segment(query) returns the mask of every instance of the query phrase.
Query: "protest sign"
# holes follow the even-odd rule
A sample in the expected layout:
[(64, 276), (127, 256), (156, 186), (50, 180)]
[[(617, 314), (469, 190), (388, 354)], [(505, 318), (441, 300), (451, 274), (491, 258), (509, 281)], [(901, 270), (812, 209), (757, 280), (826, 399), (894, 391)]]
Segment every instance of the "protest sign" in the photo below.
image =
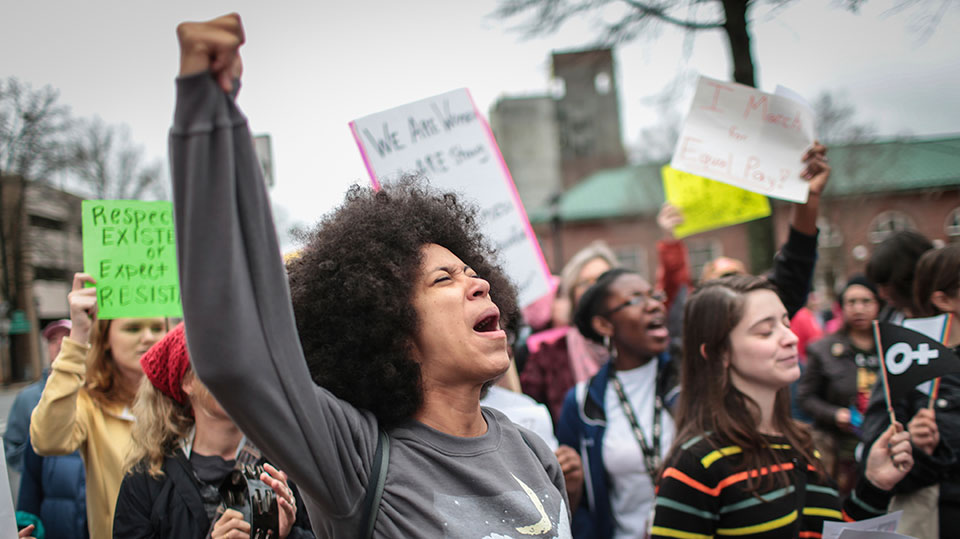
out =
[(681, 211), (685, 221), (674, 229), (674, 236), (679, 239), (698, 233), (741, 223), (768, 216), (771, 212), (769, 201), (764, 195), (677, 170), (669, 166), (661, 168), (666, 200)]
[(520, 307), (528, 305), (551, 291), (548, 269), (515, 187), (488, 125), (478, 112), (468, 90), (459, 89), (358, 119), (349, 124), (375, 188), (405, 174), (418, 174), (426, 177), (433, 186), (441, 190), (456, 192), (469, 202), (479, 205), (482, 232), (497, 248), (506, 273), (518, 287)]
[[(17, 526), (11, 490), (8, 487), (10, 482), (6, 465), (0, 465), (0, 539), (15, 539), (18, 537)], [(0, 445), (0, 462), (6, 463), (2, 443)]]
[(683, 127), (671, 163), (673, 168), (726, 183), (769, 196), (801, 203), (807, 200), (808, 184), (799, 176), (804, 168), (802, 154), (813, 144), (815, 115), (808, 105), (788, 96), (789, 91), (781, 90), (779, 95), (765, 93), (744, 85), (720, 81), (701, 76), (690, 110)]
[[(948, 313), (931, 317), (903, 319), (902, 326), (922, 334), (932, 339), (945, 345), (948, 341), (949, 335), (949, 329), (951, 324), (952, 314)], [(918, 390), (930, 396), (929, 403), (931, 410), (938, 395), (939, 390), (940, 378), (939, 377), (916, 386)]]
[(892, 423), (894, 421), (892, 403), (905, 396), (922, 382), (947, 374), (960, 373), (960, 358), (949, 348), (919, 332), (892, 324), (873, 321), (874, 335), (880, 355), (885, 394)]
[[(895, 534), (895, 532), (902, 516), (902, 510), (892, 513), (873, 518), (855, 522), (824, 522), (824, 527), (822, 533), (822, 539), (839, 539), (845, 537), (874, 537), (870, 534), (887, 533), (893, 533), (893, 537), (907, 537)], [(864, 533), (867, 535), (856, 535), (859, 533)]]
[(172, 202), (146, 202), (130, 200), (89, 200), (82, 203), (82, 228), (84, 259), (84, 271), (96, 280), (99, 319), (165, 316), (180, 317), (182, 313), (176, 253)]

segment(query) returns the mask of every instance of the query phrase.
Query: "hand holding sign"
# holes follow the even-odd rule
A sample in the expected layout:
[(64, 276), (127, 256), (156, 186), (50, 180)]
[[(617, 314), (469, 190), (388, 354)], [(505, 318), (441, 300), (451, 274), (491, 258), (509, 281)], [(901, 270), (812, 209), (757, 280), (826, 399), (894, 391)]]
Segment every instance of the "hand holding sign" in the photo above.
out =
[(896, 422), (893, 406), (893, 402), (907, 395), (923, 382), (946, 374), (960, 373), (960, 359), (953, 351), (922, 333), (891, 324), (874, 321), (874, 334), (881, 361), (881, 370), (886, 401), (891, 423)]
[(815, 195), (819, 196), (825, 188), (831, 172), (831, 168), (828, 164), (828, 159), (826, 156), (827, 148), (818, 141), (814, 141), (814, 145), (804, 153), (802, 160), (805, 164), (805, 168), (801, 175), (803, 179), (807, 180), (808, 184), (809, 195)]
[(875, 486), (883, 490), (889, 491), (901, 481), (912, 468), (913, 464), (912, 448), (909, 433), (903, 430), (903, 426), (899, 422), (889, 426), (887, 430), (876, 440), (868, 453), (865, 472), (865, 477)]
[(682, 217), (682, 224), (674, 225), (673, 234), (677, 239), (706, 231), (733, 225), (768, 216), (771, 212), (769, 202), (765, 196), (730, 185), (680, 171), (665, 165), (661, 170), (666, 198), (669, 203), (678, 209)]
[(658, 213), (656, 220), (659, 227), (663, 232), (665, 237), (670, 239), (674, 238), (675, 230), (677, 227), (683, 224), (685, 220), (682, 211), (668, 200), (661, 207), (661, 209)]
[(96, 288), (90, 287), (84, 288), (85, 284), (95, 284), (94, 279), (85, 273), (75, 273), (73, 281), (72, 289), (68, 296), (68, 301), (71, 321), (70, 338), (79, 343), (89, 343), (89, 338), (94, 320), (97, 312), (97, 301)]

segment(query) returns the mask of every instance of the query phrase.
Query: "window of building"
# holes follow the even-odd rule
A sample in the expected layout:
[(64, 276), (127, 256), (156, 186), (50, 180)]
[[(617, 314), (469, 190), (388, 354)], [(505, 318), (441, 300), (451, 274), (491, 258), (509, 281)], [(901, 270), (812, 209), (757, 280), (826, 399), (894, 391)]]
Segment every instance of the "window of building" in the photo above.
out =
[(838, 247), (843, 245), (843, 236), (838, 227), (833, 223), (829, 221), (824, 216), (817, 219), (817, 226), (819, 230), (818, 241), (818, 246), (824, 248)]
[(29, 215), (29, 222), (30, 226), (40, 228), (59, 231), (64, 229), (65, 225), (63, 221), (37, 215)]
[(952, 239), (960, 238), (960, 207), (953, 210), (949, 213), (945, 222), (944, 229), (945, 234)]
[(69, 280), (69, 272), (63, 268), (59, 268), (40, 266), (34, 266), (34, 277), (36, 280), (59, 281)]
[(722, 255), (722, 251), (720, 242), (713, 240), (686, 240), (691, 270), (691, 277), (694, 281), (698, 280), (706, 263)]
[(626, 246), (621, 246), (613, 247), (613, 251), (621, 265), (626, 268), (637, 272), (645, 278), (649, 280), (648, 254), (644, 247), (637, 245), (630, 245)]
[(606, 72), (601, 72), (596, 74), (594, 81), (594, 85), (596, 90), (599, 95), (606, 95), (610, 93), (612, 84), (612, 80), (610, 74)]
[(549, 85), (549, 90), (550, 94), (553, 98), (558, 100), (564, 98), (566, 93), (566, 89), (565, 80), (560, 77), (555, 77), (550, 80)]
[(873, 221), (869, 227), (868, 238), (873, 243), (880, 243), (894, 233), (903, 230), (911, 230), (916, 228), (914, 222), (906, 213), (895, 210), (891, 210), (879, 214)]

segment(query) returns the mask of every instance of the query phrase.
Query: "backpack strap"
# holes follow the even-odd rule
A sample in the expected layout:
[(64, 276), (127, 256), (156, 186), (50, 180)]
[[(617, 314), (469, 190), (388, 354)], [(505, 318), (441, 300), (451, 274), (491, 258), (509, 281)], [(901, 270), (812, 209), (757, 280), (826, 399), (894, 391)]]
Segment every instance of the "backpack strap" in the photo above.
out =
[(367, 539), (372, 538), (375, 524), (379, 513), (379, 508), (385, 483), (389, 459), (390, 446), (389, 435), (380, 427), (375, 453), (364, 499), (363, 524), (363, 533), (362, 537)]

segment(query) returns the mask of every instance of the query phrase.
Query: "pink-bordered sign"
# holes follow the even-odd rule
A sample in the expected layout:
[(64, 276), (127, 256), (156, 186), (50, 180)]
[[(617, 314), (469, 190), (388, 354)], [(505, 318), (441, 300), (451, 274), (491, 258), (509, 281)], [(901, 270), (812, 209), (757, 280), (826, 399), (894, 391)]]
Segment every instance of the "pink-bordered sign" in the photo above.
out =
[(520, 306), (526, 306), (552, 291), (550, 273), (510, 174), (489, 126), (478, 110), (468, 90), (463, 88), (360, 118), (349, 124), (374, 187), (405, 174), (418, 173), (427, 178), (432, 185), (442, 190), (455, 192), (479, 206), (483, 233), (497, 246), (502, 266), (518, 288)]

